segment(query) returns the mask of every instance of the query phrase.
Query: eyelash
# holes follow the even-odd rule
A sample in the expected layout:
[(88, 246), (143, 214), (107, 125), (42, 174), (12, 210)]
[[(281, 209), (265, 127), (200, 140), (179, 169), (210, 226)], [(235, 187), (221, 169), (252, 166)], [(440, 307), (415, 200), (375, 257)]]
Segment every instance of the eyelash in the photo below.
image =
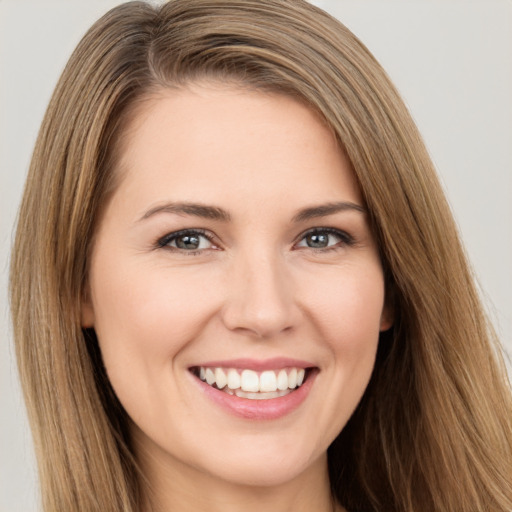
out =
[(157, 248), (167, 249), (173, 251), (178, 251), (187, 255), (191, 256), (200, 254), (204, 249), (187, 250), (176, 247), (172, 247), (168, 244), (182, 237), (187, 236), (195, 236), (206, 239), (213, 245), (214, 236), (205, 230), (201, 229), (185, 229), (170, 233), (161, 238), (157, 240), (156, 245)]
[[(317, 248), (306, 246), (301, 246), (301, 248), (310, 249), (316, 252), (324, 253), (329, 251), (338, 250), (343, 247), (350, 247), (356, 244), (353, 237), (346, 232), (338, 229), (325, 227), (318, 227), (308, 230), (300, 235), (294, 245), (295, 246), (304, 240), (307, 236), (318, 235), (333, 235), (339, 238), (341, 241), (331, 246)], [(161, 249), (166, 249), (174, 251), (178, 251), (189, 256), (201, 254), (205, 249), (200, 249), (188, 250), (177, 247), (171, 247), (170, 244), (181, 237), (188, 236), (195, 236), (206, 239), (212, 244), (214, 244), (214, 236), (206, 230), (200, 229), (186, 229), (170, 233), (157, 240), (155, 247)]]
[(296, 244), (304, 240), (307, 236), (316, 235), (333, 235), (339, 238), (341, 241), (331, 246), (318, 248), (310, 247), (305, 247), (303, 248), (314, 250), (312, 251), (325, 253), (325, 252), (338, 250), (344, 247), (350, 247), (355, 245), (355, 239), (351, 235), (344, 231), (335, 228), (323, 227), (319, 227), (308, 230), (300, 235)]

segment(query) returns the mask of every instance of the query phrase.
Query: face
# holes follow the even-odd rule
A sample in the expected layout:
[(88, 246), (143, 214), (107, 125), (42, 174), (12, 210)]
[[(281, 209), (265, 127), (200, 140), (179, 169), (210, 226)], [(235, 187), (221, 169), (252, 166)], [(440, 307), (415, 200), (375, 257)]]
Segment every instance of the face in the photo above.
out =
[(391, 323), (385, 310), (383, 273), (358, 187), (348, 162), (330, 132), (311, 110), (287, 97), (213, 85), (198, 85), (179, 91), (164, 91), (141, 107), (125, 138), (119, 163), (120, 183), (106, 208), (98, 229), (91, 257), (87, 299), (82, 312), (83, 326), (95, 328), (108, 376), (119, 399), (133, 422), (131, 427), (139, 452), (150, 453), (155, 467), (205, 475), (233, 483), (270, 485), (289, 481), (325, 464), (327, 447), (345, 425), (362, 396), (373, 369), (379, 333)]

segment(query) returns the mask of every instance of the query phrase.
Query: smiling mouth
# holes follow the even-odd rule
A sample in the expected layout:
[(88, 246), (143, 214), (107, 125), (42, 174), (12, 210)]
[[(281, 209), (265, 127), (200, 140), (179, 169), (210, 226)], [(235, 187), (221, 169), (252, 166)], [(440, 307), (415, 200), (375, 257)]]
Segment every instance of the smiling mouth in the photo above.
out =
[(249, 369), (241, 369), (217, 367), (208, 367), (199, 366), (189, 369), (195, 376), (213, 388), (230, 395), (253, 400), (261, 400), (277, 398), (288, 395), (301, 386), (307, 379), (312, 369), (306, 368), (290, 367), (272, 370), (267, 370), (259, 372)]

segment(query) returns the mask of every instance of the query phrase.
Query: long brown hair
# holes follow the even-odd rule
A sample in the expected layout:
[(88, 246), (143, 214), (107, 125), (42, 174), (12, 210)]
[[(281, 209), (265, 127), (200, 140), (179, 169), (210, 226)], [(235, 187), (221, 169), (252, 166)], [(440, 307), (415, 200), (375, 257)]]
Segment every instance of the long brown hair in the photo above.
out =
[(52, 98), (39, 133), (20, 211), (11, 269), (11, 301), (17, 357), (38, 457), (44, 511), (139, 511), (145, 486), (130, 446), (126, 415), (109, 387), (94, 332), (80, 329), (80, 306), (87, 277), (88, 257), (101, 211), (115, 187), (116, 154), (127, 120), (139, 102), (160, 87), (183, 87), (197, 79), (229, 80), (255, 89), (283, 93), (305, 103), (323, 116), (348, 156), (366, 202), (385, 270), (388, 301), (394, 306), (394, 327), (381, 336), (375, 370), (364, 396), (352, 418), (328, 450), (332, 492), (349, 511), (510, 511), (512, 507), (512, 410), (510, 389), (496, 342), (482, 310), (452, 216), (427, 153), (412, 119), (386, 74), (361, 42), (338, 21), (302, 0), (172, 0), (159, 8), (137, 1), (112, 9), (89, 30), (71, 57)]

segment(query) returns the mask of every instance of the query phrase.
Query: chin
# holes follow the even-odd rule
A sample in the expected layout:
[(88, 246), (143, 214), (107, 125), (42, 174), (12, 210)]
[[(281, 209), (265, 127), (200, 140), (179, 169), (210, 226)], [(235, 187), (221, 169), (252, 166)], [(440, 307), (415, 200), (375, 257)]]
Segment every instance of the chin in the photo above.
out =
[(263, 436), (261, 446), (256, 446), (251, 450), (243, 450), (235, 446), (231, 449), (225, 450), (223, 455), (217, 456), (213, 455), (206, 460), (202, 459), (202, 465), (212, 477), (237, 485), (259, 487), (265, 487), (280, 486), (295, 480), (310, 471), (316, 471), (324, 464), (327, 472), (327, 454), (323, 450), (319, 455), (311, 450), (305, 452), (303, 443), (298, 443), (294, 446), (276, 446), (271, 442), (266, 441)]

